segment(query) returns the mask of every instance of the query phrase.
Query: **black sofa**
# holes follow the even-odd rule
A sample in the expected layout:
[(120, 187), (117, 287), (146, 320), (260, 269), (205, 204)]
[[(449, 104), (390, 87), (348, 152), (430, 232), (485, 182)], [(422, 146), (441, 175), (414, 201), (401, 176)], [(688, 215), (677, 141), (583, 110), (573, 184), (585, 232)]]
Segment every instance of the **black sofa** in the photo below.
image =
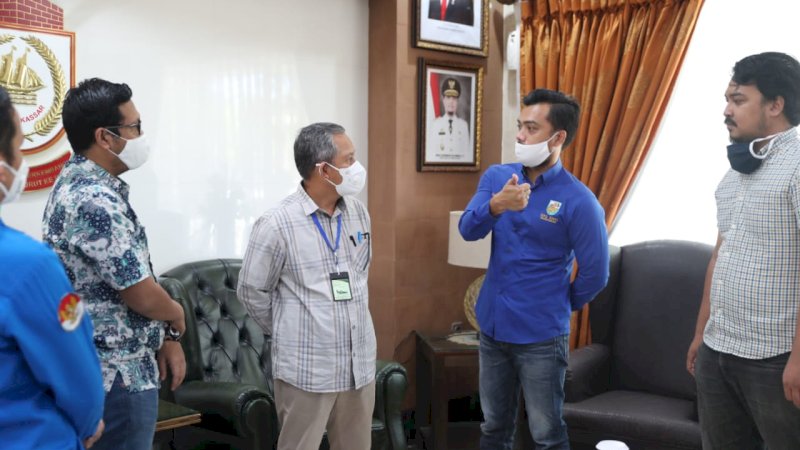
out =
[(632, 450), (701, 449), (700, 427), (697, 418), (696, 392), (694, 380), (685, 368), (686, 351), (694, 335), (696, 319), (702, 296), (706, 271), (713, 248), (703, 244), (681, 241), (651, 241), (611, 249), (611, 274), (608, 286), (590, 305), (592, 344), (572, 352), (569, 359), (564, 412), (573, 449), (593, 449), (600, 440), (613, 439), (625, 442)]

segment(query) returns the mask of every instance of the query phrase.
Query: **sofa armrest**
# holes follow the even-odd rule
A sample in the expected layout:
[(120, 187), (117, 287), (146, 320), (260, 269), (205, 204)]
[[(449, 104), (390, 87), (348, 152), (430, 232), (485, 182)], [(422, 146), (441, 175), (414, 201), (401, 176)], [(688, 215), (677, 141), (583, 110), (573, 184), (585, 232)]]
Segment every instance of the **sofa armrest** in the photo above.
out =
[(610, 348), (602, 344), (592, 344), (575, 350), (570, 353), (565, 383), (565, 402), (577, 402), (606, 391), (609, 389), (610, 365)]
[(239, 383), (191, 381), (183, 385), (174, 392), (175, 402), (181, 405), (200, 411), (204, 415), (215, 415), (226, 420), (237, 432), (241, 437), (268, 436), (277, 436), (278, 428), (273, 399), (268, 393), (254, 386)]
[(406, 438), (403, 426), (401, 410), (408, 383), (406, 369), (397, 362), (378, 360), (376, 366), (376, 376), (375, 387), (376, 397), (374, 413), (374, 417), (382, 421), (385, 425), (388, 434), (391, 450), (405, 450), (407, 446)]

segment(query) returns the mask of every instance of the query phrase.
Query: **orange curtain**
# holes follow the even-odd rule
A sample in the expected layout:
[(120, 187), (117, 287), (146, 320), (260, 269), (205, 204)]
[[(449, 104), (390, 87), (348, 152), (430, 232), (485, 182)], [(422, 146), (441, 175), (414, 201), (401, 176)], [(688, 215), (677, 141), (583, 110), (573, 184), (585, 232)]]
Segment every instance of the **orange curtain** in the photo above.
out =
[[(522, 0), (520, 79), (522, 96), (534, 88), (547, 88), (561, 91), (573, 96), (580, 102), (582, 111), (576, 140), (562, 153), (563, 165), (590, 188), (597, 196), (606, 213), (607, 226), (611, 227), (639, 169), (644, 161), (665, 110), (704, 0)], [(591, 340), (587, 306), (573, 316), (570, 344), (573, 349), (588, 344)]]

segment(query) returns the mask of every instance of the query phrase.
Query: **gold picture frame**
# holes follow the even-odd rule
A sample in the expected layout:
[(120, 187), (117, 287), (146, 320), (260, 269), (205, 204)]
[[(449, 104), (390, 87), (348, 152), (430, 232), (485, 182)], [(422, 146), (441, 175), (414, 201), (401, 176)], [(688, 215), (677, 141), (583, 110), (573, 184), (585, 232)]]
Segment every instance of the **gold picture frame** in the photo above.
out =
[(418, 147), (417, 170), (422, 172), (427, 171), (480, 171), (480, 154), (483, 78), (483, 66), (428, 61), (423, 58), (418, 58)]
[(414, 43), (416, 47), (484, 57), (488, 56), (488, 24), (489, 0), (416, 0), (416, 4), (414, 21), (415, 27), (415, 36)]

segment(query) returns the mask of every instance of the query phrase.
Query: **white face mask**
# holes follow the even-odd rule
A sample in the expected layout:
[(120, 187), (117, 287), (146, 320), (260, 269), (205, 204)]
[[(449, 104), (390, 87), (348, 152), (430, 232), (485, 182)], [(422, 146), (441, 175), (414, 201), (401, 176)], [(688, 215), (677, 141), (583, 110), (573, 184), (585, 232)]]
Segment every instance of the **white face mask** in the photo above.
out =
[(4, 166), (14, 177), (11, 186), (7, 188), (1, 181), (0, 183), (0, 190), (4, 194), (4, 198), (0, 202), (0, 204), (9, 204), (15, 201), (19, 198), (25, 187), (29, 170), (27, 162), (24, 158), (20, 165), (19, 169), (15, 170), (12, 166), (4, 161), (0, 161), (0, 165)]
[(111, 153), (118, 157), (130, 170), (136, 169), (146, 162), (149, 155), (150, 149), (144, 134), (134, 139), (126, 139), (110, 131), (108, 132), (127, 142), (121, 153), (117, 154), (112, 151)]
[(535, 167), (541, 164), (549, 157), (551, 153), (547, 144), (547, 143), (557, 135), (555, 134), (543, 142), (532, 144), (522, 144), (518, 142), (515, 145), (515, 154), (518, 162), (522, 163), (526, 167)]
[(356, 195), (363, 189), (366, 179), (366, 169), (357, 161), (350, 166), (345, 168), (338, 168), (328, 163), (319, 163), (317, 166), (321, 168), (322, 164), (326, 164), (339, 172), (342, 178), (342, 182), (337, 185), (329, 179), (325, 179), (334, 186), (338, 194), (342, 196), (349, 195)]

